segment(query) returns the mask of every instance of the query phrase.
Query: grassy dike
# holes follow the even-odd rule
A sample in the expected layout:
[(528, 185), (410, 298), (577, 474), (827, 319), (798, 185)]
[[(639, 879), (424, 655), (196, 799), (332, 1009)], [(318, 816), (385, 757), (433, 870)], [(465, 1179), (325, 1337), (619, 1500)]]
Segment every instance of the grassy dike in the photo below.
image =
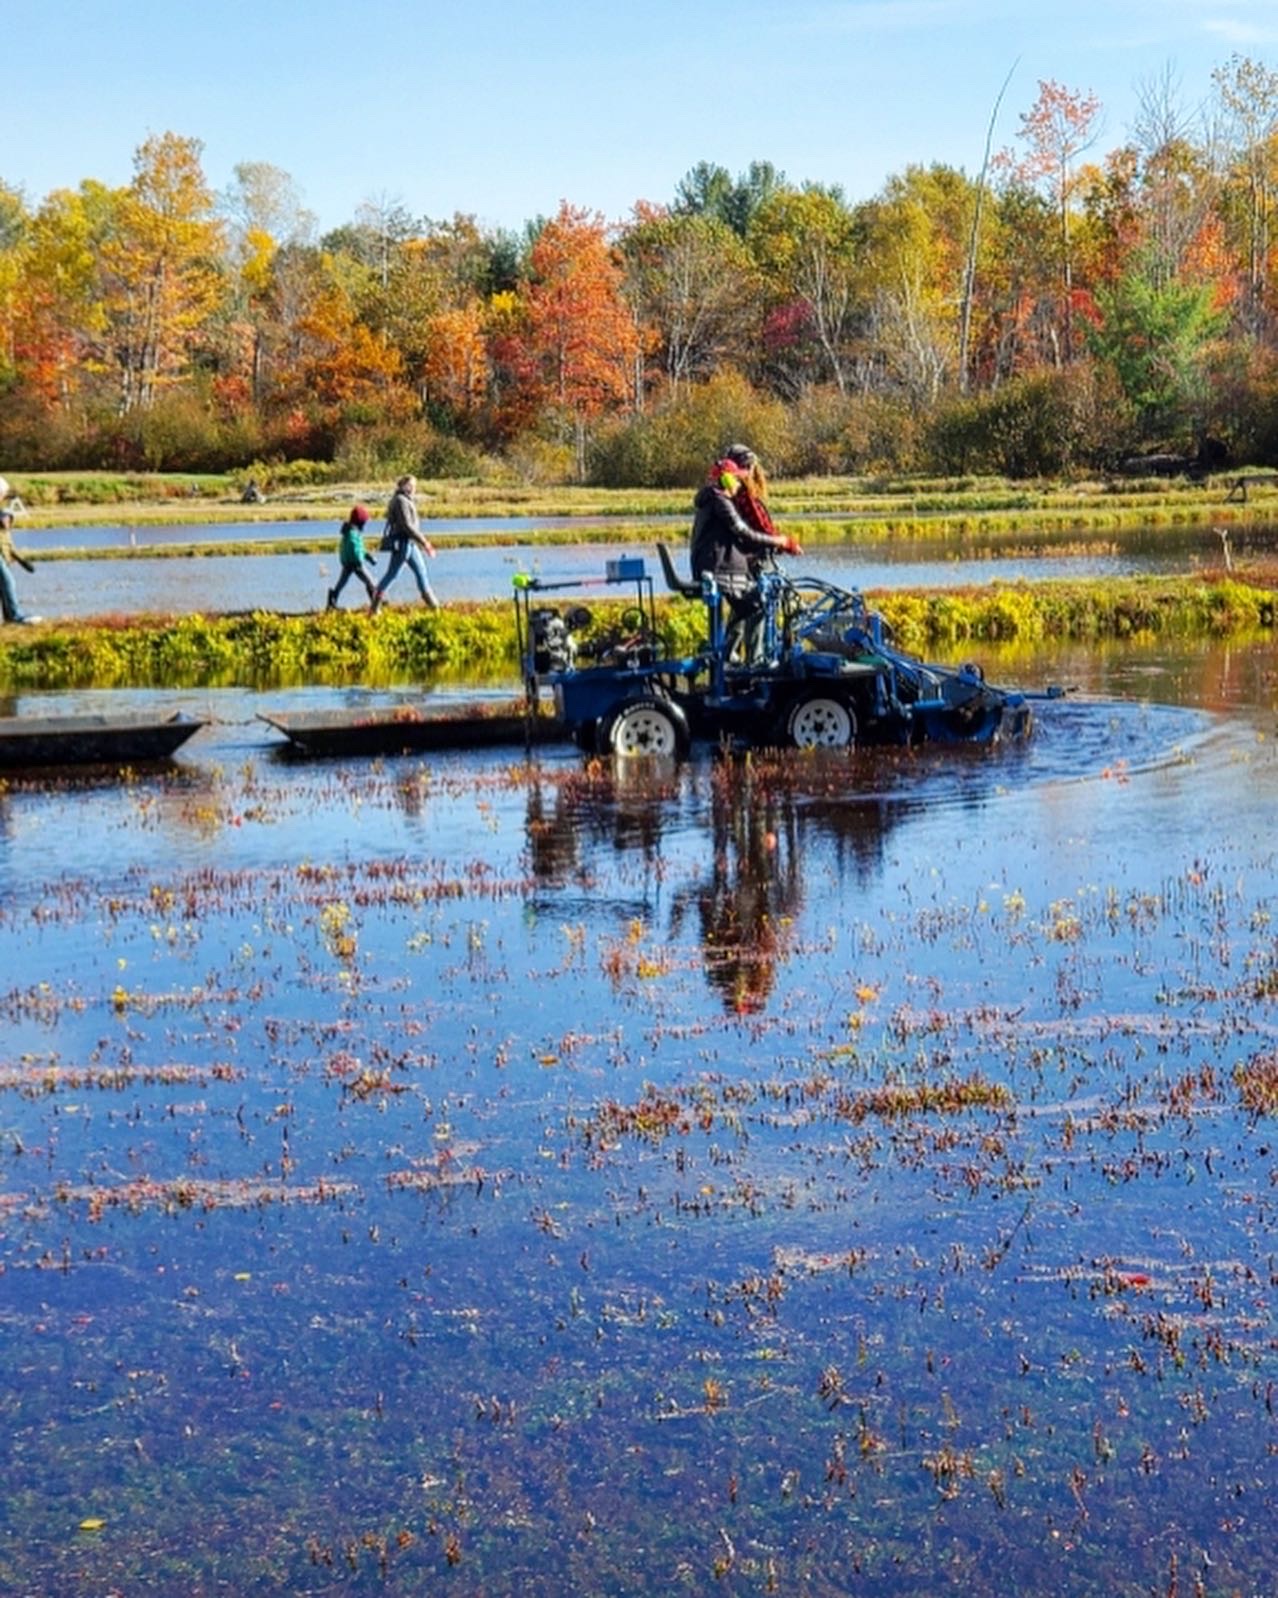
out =
[[(1278, 522), (1278, 473), (1254, 468), (1240, 474), (1221, 473), (1200, 484), (1183, 479), (1129, 478), (1022, 482), (976, 477), (924, 478), (843, 477), (775, 479), (769, 504), (790, 532), (809, 543), (929, 538), (963, 540), (984, 536), (1076, 533), (1096, 537), (1137, 528), (1238, 527)], [(391, 490), (391, 481), (337, 481), (329, 468), (314, 468), (321, 480), (273, 487), (265, 504), (242, 505), (238, 491), (248, 472), (218, 476), (5, 472), (26, 507), (17, 530), (37, 535), (30, 541), (43, 558), (53, 558), (59, 527), (101, 525), (120, 527), (297, 524), (296, 534), (245, 547), (255, 553), (309, 550), (331, 546), (337, 525), (353, 501), (363, 501), (379, 517)], [(695, 485), (676, 488), (614, 489), (520, 484), (514, 481), (422, 480), (417, 499), (425, 520), (602, 518), (607, 526), (561, 532), (538, 530), (538, 541), (612, 540), (631, 536), (637, 519), (658, 516), (689, 517)], [(160, 550), (95, 552), (96, 558), (156, 557)], [(467, 542), (465, 533), (452, 533), (451, 547)], [(190, 555), (192, 547), (163, 552)]]
[[(474, 680), (518, 674), (513, 607), (509, 601), (454, 604), (440, 611), (388, 610), (373, 618), (360, 610), (291, 615), (260, 612), (218, 616), (147, 616), (0, 629), (0, 688), (277, 686), (300, 684), (393, 684), (446, 675)], [(1096, 640), (1156, 635), (1211, 639), (1273, 631), (1276, 599), (1274, 588), (1224, 577), (1160, 577), (885, 592), (867, 597), (886, 617), (900, 646), (919, 654), (976, 641)], [(671, 653), (693, 652), (704, 637), (704, 613), (699, 603), (664, 598), (658, 601), (659, 627)], [(599, 628), (615, 626), (625, 605), (602, 601), (591, 606)]]

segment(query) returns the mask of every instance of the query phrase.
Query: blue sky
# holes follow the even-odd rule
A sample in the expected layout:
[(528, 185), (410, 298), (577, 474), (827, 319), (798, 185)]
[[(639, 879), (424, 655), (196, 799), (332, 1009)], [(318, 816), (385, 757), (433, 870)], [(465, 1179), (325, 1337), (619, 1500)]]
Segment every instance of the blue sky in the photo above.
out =
[(851, 201), (867, 198), (910, 162), (946, 161), (976, 173), (995, 96), (1015, 62), (995, 141), (1010, 144), (1042, 78), (1099, 95), (1105, 108), (1100, 151), (1124, 141), (1142, 85), (1172, 70), (1187, 107), (1207, 98), (1212, 70), (1238, 52), (1278, 69), (1278, 0), (735, 0), (731, 6), (692, 0), (448, 0), (6, 0), (7, 85), (0, 178), (36, 203), (49, 191), (91, 177), (113, 185), (129, 181), (134, 150), (149, 134), (171, 131), (203, 140), (205, 175), (220, 190), (239, 161), (265, 161), (289, 173), (324, 230), (350, 220), (361, 203), (399, 203), (414, 217), (448, 218), (460, 210), (501, 228), (556, 211), (561, 199), (619, 221), (638, 200), (669, 201), (687, 169), (704, 159), (741, 173), (753, 159), (769, 160), (792, 180), (841, 184)]

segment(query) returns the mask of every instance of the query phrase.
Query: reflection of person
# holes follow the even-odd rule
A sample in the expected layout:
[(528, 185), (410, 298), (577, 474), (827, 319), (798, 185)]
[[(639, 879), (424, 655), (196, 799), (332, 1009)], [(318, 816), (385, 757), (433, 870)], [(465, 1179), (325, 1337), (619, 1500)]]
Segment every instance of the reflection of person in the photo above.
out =
[(416, 480), (412, 475), (406, 475), (399, 480), (387, 508), (382, 546), (390, 552), (389, 566), (377, 585), (373, 598), (372, 610), (379, 608), (389, 587), (406, 563), (416, 579), (422, 601), (432, 609), (439, 609), (439, 603), (430, 584), (422, 556), (434, 557), (434, 545), (421, 535), (419, 515), (415, 500)]
[(753, 490), (754, 475), (763, 476), (755, 455), (745, 446), (737, 445), (712, 465), (707, 479), (694, 500), (694, 520), (691, 538), (691, 571), (696, 581), (708, 575), (714, 578), (720, 593), (726, 598), (735, 624), (746, 629), (758, 613), (758, 568), (775, 551), (801, 554), (797, 541), (776, 532), (760, 495)]
[(375, 565), (375, 557), (366, 551), (362, 531), (369, 519), (369, 511), (361, 504), (356, 504), (341, 527), (338, 551), (341, 568), (341, 574), (336, 584), (327, 594), (327, 609), (336, 609), (339, 597), (347, 582), (353, 577), (363, 585), (369, 597), (371, 607), (375, 606), (375, 588), (363, 565)]
[[(34, 571), (34, 566), (14, 548), (12, 537), (14, 518), (13, 511), (3, 507), (0, 511), (0, 611), (5, 622), (15, 624), (34, 624), (40, 622), (41, 617), (24, 615), (19, 607), (9, 562), (14, 560), (28, 572)], [(7, 498), (9, 491), (8, 481), (0, 477), (0, 499)]]
[(701, 924), (701, 944), (706, 977), (729, 1011), (743, 1015), (763, 1012), (775, 983), (779, 964), (789, 957), (794, 942), (788, 929), (800, 906), (802, 895), (801, 854), (793, 834), (793, 804), (780, 795), (764, 799), (747, 775), (740, 783), (712, 790), (713, 865), (709, 877), (694, 894)]

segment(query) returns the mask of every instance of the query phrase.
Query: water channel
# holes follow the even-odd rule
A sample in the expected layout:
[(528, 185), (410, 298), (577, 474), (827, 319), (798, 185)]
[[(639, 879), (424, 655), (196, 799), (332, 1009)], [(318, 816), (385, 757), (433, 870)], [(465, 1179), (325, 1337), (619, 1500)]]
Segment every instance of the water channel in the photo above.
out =
[(292, 761), (256, 715), (270, 705), (386, 702), (363, 690), (18, 696), (17, 711), (149, 703), (209, 716), (210, 724), (162, 770), (15, 780), (0, 791), (0, 1327), (7, 1365), (0, 1464), (0, 1592), (56, 1598), (92, 1593), (801, 1593), (808, 1595), (1270, 1593), (1278, 1480), (1276, 750), (1271, 646), (1143, 643), (988, 654), (992, 679), (1075, 685), (1020, 749), (870, 753), (613, 769), (564, 750), (362, 762)]
[[(18, 543), (38, 561), (35, 575), (17, 574), (23, 606), (47, 618), (74, 618), (109, 613), (220, 613), (259, 608), (298, 613), (320, 609), (339, 571), (334, 550), (314, 554), (219, 554), (226, 543), (269, 542), (317, 533), (313, 526), (278, 523), (238, 527), (71, 528), (23, 532)], [(804, 573), (868, 591), (895, 586), (935, 587), (1049, 578), (1087, 579), (1220, 568), (1223, 544), (1214, 530), (1156, 528), (1083, 541), (1064, 533), (1037, 539), (1032, 553), (1023, 534), (950, 542), (919, 540), (814, 545), (794, 567)], [(611, 557), (643, 556), (661, 585), (654, 542), (668, 540), (680, 569), (686, 572), (686, 519), (654, 519), (615, 543), (537, 544), (532, 534), (583, 525), (578, 521), (506, 519), (429, 525), (433, 537), (491, 540), (440, 549), (429, 570), (442, 603), (507, 597), (516, 572), (557, 580), (598, 572)], [(1272, 554), (1278, 546), (1278, 530), (1259, 526), (1230, 532), (1230, 559)], [(204, 553), (182, 557), (95, 559), (92, 552), (128, 547), (131, 538), (139, 549), (192, 545)], [(417, 603), (410, 576), (405, 572), (388, 595), (391, 603)], [(84, 558), (40, 562), (42, 549), (82, 550)], [(351, 583), (341, 601), (348, 607), (365, 603), (361, 589)]]

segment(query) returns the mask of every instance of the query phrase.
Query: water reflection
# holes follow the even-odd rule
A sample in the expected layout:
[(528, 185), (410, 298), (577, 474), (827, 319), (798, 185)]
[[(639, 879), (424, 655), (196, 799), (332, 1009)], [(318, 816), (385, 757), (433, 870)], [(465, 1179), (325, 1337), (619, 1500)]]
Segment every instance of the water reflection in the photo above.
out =
[(672, 934), (679, 935), (687, 910), (696, 910), (706, 978), (731, 1013), (746, 1014), (761, 1012), (775, 985), (777, 966), (788, 957), (793, 947), (794, 919), (800, 910), (803, 896), (802, 837), (792, 796), (771, 792), (754, 777), (752, 768), (728, 768), (725, 764), (712, 781), (708, 836), (711, 858), (710, 870), (699, 884), (677, 896), (671, 921)]
[[(526, 808), (527, 859), (535, 883), (542, 889), (566, 890), (587, 896), (597, 908), (596, 882), (607, 873), (605, 857), (634, 859), (640, 869), (626, 876), (631, 890), (620, 903), (622, 913), (650, 916), (659, 898), (672, 836), (679, 833), (695, 780), (692, 768), (667, 760), (626, 763), (580, 759), (567, 770), (560, 764), (548, 771), (540, 762), (532, 765)], [(538, 780), (543, 771), (551, 781)]]
[[(1077, 823), (1079, 786), (1098, 783), (1111, 790), (1138, 772), (1166, 770), (1172, 783), (1196, 750), (1226, 731), (1199, 711), (1080, 699), (1045, 705), (1030, 743), (994, 749), (940, 748), (754, 755), (739, 759), (709, 753), (687, 764), (582, 760), (541, 780), (534, 765), (524, 804), (525, 855), (539, 911), (591, 919), (619, 937), (642, 922), (672, 951), (694, 939), (705, 982), (730, 1015), (761, 1014), (774, 1002), (779, 972), (796, 954), (796, 930), (811, 899), (835, 906), (835, 926), (881, 895), (890, 837), (900, 830), (942, 841), (938, 864), (952, 870), (964, 854), (962, 840), (983, 837), (987, 812), (1016, 793), (1039, 806), (1038, 829), (1063, 843)], [(1088, 800), (1096, 817), (1107, 808)]]
[[(1273, 1061), (1275, 767), (1250, 715), (1083, 698), (1047, 707), (1030, 747), (974, 759), (962, 751), (617, 768), (576, 754), (282, 765), (231, 728), (197, 752), (189, 778), (7, 789), (0, 798), (0, 965), (0, 1276), (15, 1379), (6, 1395), (0, 1588), (17, 1593), (230, 1592), (822, 1592), (1032, 1594), (1132, 1591), (1268, 1591), (1274, 1507), (1272, 1113), (1241, 1101), (1238, 1073), (1260, 1094)], [(1146, 652), (1142, 667), (1186, 695), (1245, 691), (1247, 661), (1174, 667)]]

